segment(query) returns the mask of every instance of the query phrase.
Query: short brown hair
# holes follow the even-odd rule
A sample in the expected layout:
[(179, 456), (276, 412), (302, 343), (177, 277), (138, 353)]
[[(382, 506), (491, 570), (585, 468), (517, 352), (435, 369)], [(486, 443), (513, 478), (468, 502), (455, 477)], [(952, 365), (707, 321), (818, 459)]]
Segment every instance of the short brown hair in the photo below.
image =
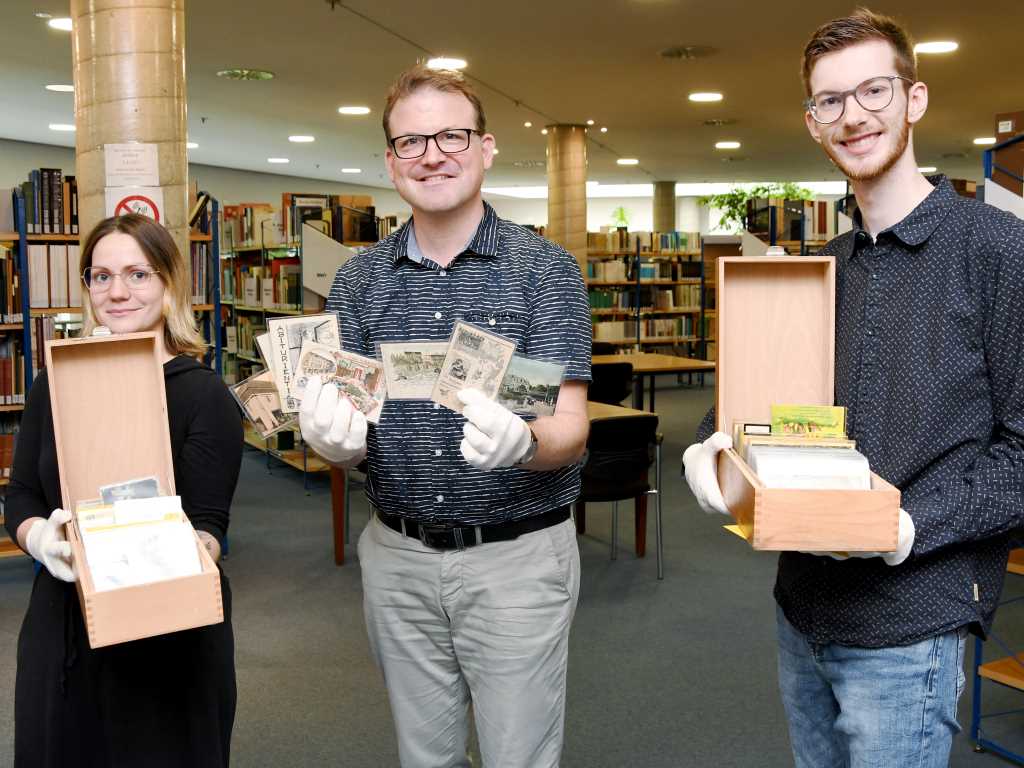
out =
[(908, 32), (892, 18), (875, 13), (865, 7), (859, 7), (850, 16), (829, 21), (817, 29), (805, 47), (803, 55), (802, 77), (806, 95), (811, 97), (810, 76), (816, 62), (823, 56), (866, 41), (879, 40), (888, 42), (894, 48), (896, 73), (912, 81), (917, 82), (917, 68), (913, 42)]
[[(131, 236), (146, 255), (165, 287), (163, 314), (164, 320), (164, 343), (168, 352), (174, 355), (186, 355), (199, 358), (206, 352), (206, 346), (197, 329), (191, 305), (191, 282), (188, 265), (182, 257), (172, 237), (164, 227), (150, 218), (136, 213), (106, 218), (99, 222), (85, 239), (80, 258), (80, 275), (91, 267), (94, 249), (103, 237), (116, 232)], [(82, 336), (88, 336), (97, 325), (88, 291), (83, 291), (83, 308), (84, 318)]]
[(476, 113), (476, 131), (482, 134), (487, 130), (484, 112), (480, 99), (471, 85), (459, 72), (452, 70), (439, 70), (431, 69), (420, 63), (403, 72), (392, 85), (387, 95), (382, 121), (386, 139), (390, 142), (391, 136), (389, 124), (390, 115), (396, 103), (401, 99), (409, 96), (423, 88), (431, 88), (441, 92), (462, 94), (472, 105)]

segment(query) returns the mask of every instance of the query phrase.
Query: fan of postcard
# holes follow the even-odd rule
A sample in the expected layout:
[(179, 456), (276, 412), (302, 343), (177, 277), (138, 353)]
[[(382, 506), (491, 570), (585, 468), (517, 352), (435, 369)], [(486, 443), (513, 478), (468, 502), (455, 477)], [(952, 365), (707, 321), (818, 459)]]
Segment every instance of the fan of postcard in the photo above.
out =
[(378, 343), (376, 359), (342, 350), (337, 316), (331, 313), (271, 318), (267, 322), (267, 331), (254, 339), (268, 368), (230, 387), (246, 416), (263, 438), (296, 425), (304, 391), (310, 378), (317, 375), (324, 384), (332, 383), (372, 425), (379, 423), (385, 399), (433, 401), (461, 414), (462, 406), (456, 395), (461, 388), (475, 388), (519, 415), (553, 415), (567, 366), (562, 363), (514, 354), (516, 342), (464, 322), (457, 322), (448, 341), (399, 341)]

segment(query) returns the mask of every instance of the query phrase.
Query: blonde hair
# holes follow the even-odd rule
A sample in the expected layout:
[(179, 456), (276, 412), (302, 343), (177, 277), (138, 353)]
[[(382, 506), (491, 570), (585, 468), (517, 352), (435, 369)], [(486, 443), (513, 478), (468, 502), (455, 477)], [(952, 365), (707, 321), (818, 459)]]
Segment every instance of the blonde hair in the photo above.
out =
[[(80, 275), (92, 266), (93, 251), (103, 237), (116, 232), (131, 236), (145, 254), (165, 288), (163, 299), (164, 345), (168, 352), (174, 355), (185, 355), (201, 359), (208, 349), (197, 328), (191, 304), (189, 267), (181, 255), (173, 239), (164, 227), (148, 217), (136, 214), (127, 214), (104, 219), (96, 225), (85, 240), (80, 259)], [(83, 336), (90, 335), (97, 325), (88, 291), (83, 291)]]
[(476, 121), (475, 130), (480, 134), (486, 133), (486, 121), (481, 101), (473, 88), (459, 72), (452, 70), (433, 70), (422, 64), (417, 64), (402, 73), (389, 89), (386, 100), (382, 123), (386, 138), (390, 144), (391, 137), (389, 121), (392, 110), (398, 101), (411, 95), (421, 89), (428, 88), (447, 93), (455, 93), (463, 95), (473, 107), (476, 113)]

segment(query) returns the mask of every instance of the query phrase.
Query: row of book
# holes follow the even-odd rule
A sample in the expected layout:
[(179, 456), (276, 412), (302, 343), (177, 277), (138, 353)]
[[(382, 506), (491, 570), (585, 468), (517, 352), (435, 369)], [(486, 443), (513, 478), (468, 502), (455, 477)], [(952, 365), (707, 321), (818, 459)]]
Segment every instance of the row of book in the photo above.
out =
[[(11, 476), (13, 464), (15, 442), (17, 434), (20, 429), (20, 421), (16, 414), (3, 414), (3, 418), (0, 418), (0, 476), (8, 480)], [(0, 516), (5, 512), (2, 505), (3, 497), (0, 495)]]
[(674, 231), (670, 232), (630, 231), (624, 227), (602, 227), (600, 232), (588, 232), (587, 237), (588, 251), (625, 251), (634, 252), (639, 248), (643, 252), (666, 252), (692, 254), (701, 253), (701, 238), (699, 232)]
[(248, 265), (239, 263), (222, 269), (222, 300), (234, 301), (238, 304), (250, 307), (261, 307), (267, 309), (301, 309), (302, 299), (301, 266), (298, 259), (276, 259), (270, 261), (268, 265)]
[(629, 279), (627, 276), (627, 271), (625, 262), (621, 260), (609, 260), (605, 261), (588, 261), (587, 266), (587, 279), (591, 280), (609, 282), (625, 282)]
[(641, 261), (639, 265), (639, 275), (641, 280), (679, 280), (687, 278), (699, 278), (700, 272), (700, 262), (660, 260), (656, 261)]
[[(78, 190), (75, 176), (64, 176), (61, 169), (53, 168), (40, 168), (29, 172), (29, 179), (20, 185), (25, 202), (26, 230), (28, 234), (78, 234)], [(9, 197), (6, 190), (0, 190), (0, 196)], [(12, 220), (10, 230), (16, 229)]]
[[(640, 293), (640, 307), (650, 309), (675, 309), (680, 308), (691, 309), (700, 307), (700, 284), (674, 286), (664, 289), (655, 289), (645, 288)], [(635, 290), (622, 290), (594, 289), (587, 292), (591, 309), (631, 309), (637, 305), (637, 295)]]
[(19, 323), (23, 321), (20, 279), (18, 272), (16, 254), (13, 250), (5, 245), (0, 244), (0, 319), (5, 324)]
[[(646, 340), (660, 338), (673, 339), (695, 336), (696, 325), (693, 316), (684, 315), (673, 318), (641, 318), (639, 322), (641, 339)], [(593, 323), (593, 341), (622, 341), (635, 340), (637, 332), (637, 319), (619, 321), (615, 320), (602, 321)]]
[(746, 228), (753, 234), (762, 238), (767, 242), (777, 242), (781, 240), (796, 241), (826, 241), (836, 236), (836, 202), (831, 200), (785, 200), (781, 198), (753, 198), (747, 201), (747, 211)]
[(374, 242), (397, 228), (397, 217), (391, 216), (378, 220), (371, 195), (339, 195), (316, 193), (283, 193), (281, 209), (276, 209), (269, 203), (242, 203), (224, 206), (224, 237), (225, 249), (243, 247), (274, 247), (300, 240), (302, 224), (308, 223), (327, 236), (344, 243), (365, 243)]
[(206, 304), (211, 301), (212, 291), (210, 272), (210, 242), (196, 242), (190, 244), (191, 280), (191, 300), (193, 304)]
[(30, 308), (64, 308), (81, 306), (83, 284), (79, 272), (79, 246), (75, 244), (40, 244), (32, 243), (27, 246), (29, 290)]
[(7, 405), (23, 404), (25, 400), (25, 381), (24, 360), (20, 335), (9, 334), (0, 338), (0, 404)]

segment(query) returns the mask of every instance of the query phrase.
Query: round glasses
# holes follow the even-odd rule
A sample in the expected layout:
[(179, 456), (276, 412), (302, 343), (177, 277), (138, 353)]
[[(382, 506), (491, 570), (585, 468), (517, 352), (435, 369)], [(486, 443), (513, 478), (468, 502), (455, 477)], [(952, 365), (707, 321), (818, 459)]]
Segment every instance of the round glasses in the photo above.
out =
[(898, 76), (877, 76), (864, 81), (852, 89), (839, 92), (826, 91), (813, 96), (805, 102), (805, 107), (817, 123), (829, 124), (838, 120), (844, 115), (847, 99), (851, 94), (863, 109), (873, 112), (882, 111), (890, 105), (894, 96), (894, 81), (903, 80), (910, 84), (914, 82), (907, 77)]
[(92, 293), (104, 293), (110, 290), (116, 278), (120, 278), (125, 286), (131, 291), (143, 289), (159, 271), (151, 268), (136, 267), (127, 268), (118, 274), (101, 267), (91, 267), (86, 269), (82, 275), (83, 282)]
[(472, 133), (479, 133), (474, 129), (465, 128), (461, 129), (447, 129), (431, 135), (409, 134), (396, 137), (389, 141), (396, 156), (401, 159), (414, 159), (422, 156), (426, 153), (429, 140), (433, 139), (438, 149), (445, 154), (451, 154), (465, 151), (469, 146)]

